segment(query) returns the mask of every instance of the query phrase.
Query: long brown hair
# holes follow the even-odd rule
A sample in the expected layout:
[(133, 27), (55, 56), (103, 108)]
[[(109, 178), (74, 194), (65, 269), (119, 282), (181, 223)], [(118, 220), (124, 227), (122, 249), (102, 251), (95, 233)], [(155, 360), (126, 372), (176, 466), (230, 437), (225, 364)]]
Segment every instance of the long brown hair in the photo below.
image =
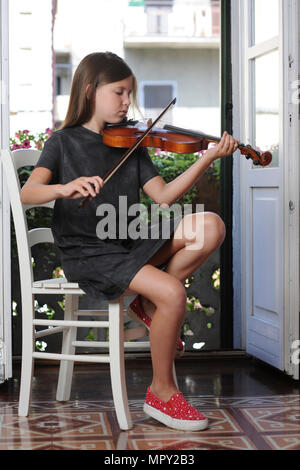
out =
[[(137, 81), (130, 68), (122, 58), (111, 52), (96, 52), (88, 55), (82, 59), (75, 72), (72, 82), (69, 104), (65, 120), (59, 129), (80, 125), (88, 121), (92, 115), (94, 107), (94, 98), (97, 87), (106, 84), (122, 80), (131, 76), (133, 77), (133, 83), (132, 98), (133, 106), (138, 109), (137, 101), (136, 97), (137, 93)], [(90, 85), (88, 97), (86, 91), (88, 85)]]

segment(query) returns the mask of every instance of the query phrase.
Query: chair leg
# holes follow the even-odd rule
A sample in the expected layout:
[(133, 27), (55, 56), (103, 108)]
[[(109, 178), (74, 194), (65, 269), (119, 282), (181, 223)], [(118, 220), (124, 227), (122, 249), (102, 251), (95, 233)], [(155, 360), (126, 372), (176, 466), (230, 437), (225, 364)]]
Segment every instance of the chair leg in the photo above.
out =
[[(22, 329), (22, 356), (21, 379), (19, 401), (19, 405), (18, 412), (19, 416), (28, 416), (29, 409), (31, 396), (32, 382), (33, 371), (34, 361), (32, 356), (34, 349), (34, 328), (31, 321), (26, 321), (23, 319), (32, 317), (34, 305), (34, 299), (32, 296), (31, 315), (26, 315), (24, 311), (22, 315), (23, 320)], [(22, 308), (26, 308), (30, 301), (26, 298), (27, 302), (22, 299)]]
[(133, 428), (128, 402), (126, 383), (124, 357), (124, 312), (123, 308), (124, 300), (122, 296), (121, 298), (113, 302), (109, 302), (109, 345), (110, 367), (112, 390), (114, 403), (118, 421), (121, 430), (127, 430)]
[[(70, 399), (73, 371), (74, 365), (74, 361), (61, 360), (60, 365), (58, 383), (56, 395), (56, 401), (67, 401)], [(75, 327), (70, 327), (64, 331), (63, 335), (62, 350), (62, 354), (75, 354), (75, 348), (71, 343), (76, 340), (77, 328)], [(78, 309), (79, 296), (74, 294), (66, 294), (65, 301), (65, 311), (64, 320), (73, 320), (73, 312)]]

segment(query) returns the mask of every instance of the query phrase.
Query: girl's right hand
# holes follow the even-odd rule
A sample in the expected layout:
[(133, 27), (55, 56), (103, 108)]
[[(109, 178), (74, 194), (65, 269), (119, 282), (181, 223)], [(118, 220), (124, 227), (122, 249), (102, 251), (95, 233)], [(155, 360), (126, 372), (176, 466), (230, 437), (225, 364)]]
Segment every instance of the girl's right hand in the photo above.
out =
[(62, 185), (61, 190), (61, 197), (66, 198), (76, 199), (89, 196), (95, 197), (100, 191), (104, 184), (103, 179), (98, 176), (92, 177), (80, 177), (66, 184)]

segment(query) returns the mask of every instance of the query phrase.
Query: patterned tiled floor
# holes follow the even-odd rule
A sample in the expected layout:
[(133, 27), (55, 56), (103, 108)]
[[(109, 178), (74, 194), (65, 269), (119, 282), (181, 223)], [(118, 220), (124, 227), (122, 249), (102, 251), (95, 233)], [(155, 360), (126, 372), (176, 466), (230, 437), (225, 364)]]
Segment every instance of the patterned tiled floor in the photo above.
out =
[(281, 450), (300, 450), (300, 395), (272, 395), (274, 396), (233, 398), (197, 397), (187, 397), (190, 403), (209, 417), (209, 428), (201, 432), (181, 432), (170, 429), (148, 417), (142, 412), (143, 400), (129, 401), (134, 425), (133, 429), (127, 432), (120, 432), (112, 402), (80, 401), (72, 401), (65, 403), (39, 401), (31, 403), (30, 416), (26, 418), (18, 417), (18, 402), (8, 402), (1, 404), (0, 423), (0, 450), (19, 450), (23, 449), (50, 450), (68, 449), (73, 450), (208, 450)]

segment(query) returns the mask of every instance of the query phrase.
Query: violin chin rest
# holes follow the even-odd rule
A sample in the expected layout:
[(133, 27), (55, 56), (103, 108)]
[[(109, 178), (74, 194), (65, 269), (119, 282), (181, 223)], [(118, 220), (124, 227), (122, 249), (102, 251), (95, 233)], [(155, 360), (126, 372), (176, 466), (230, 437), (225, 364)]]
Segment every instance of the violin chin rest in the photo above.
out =
[(127, 117), (126, 117), (119, 123), (111, 123), (113, 124), (107, 123), (106, 126), (108, 128), (122, 127), (131, 126), (135, 126), (140, 122), (137, 120), (130, 119), (129, 121)]

